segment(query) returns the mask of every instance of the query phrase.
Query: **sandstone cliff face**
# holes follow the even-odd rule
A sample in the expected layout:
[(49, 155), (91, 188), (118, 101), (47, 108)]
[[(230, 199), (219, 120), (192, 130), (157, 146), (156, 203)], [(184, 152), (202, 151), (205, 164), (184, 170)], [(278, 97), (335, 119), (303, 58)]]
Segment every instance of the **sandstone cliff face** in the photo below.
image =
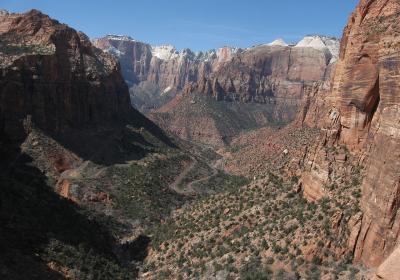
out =
[(400, 226), (400, 187), (399, 162), (400, 128), (399, 123), (400, 111), (399, 54), (400, 45), (399, 28), (400, 2), (392, 0), (361, 0), (355, 12), (351, 16), (342, 38), (340, 56), (333, 78), (331, 91), (324, 91), (312, 102), (305, 117), (306, 123), (316, 123), (324, 118), (324, 138), (320, 145), (328, 147), (334, 145), (346, 145), (365, 167), (365, 177), (362, 183), (361, 207), (363, 215), (352, 233), (354, 238), (349, 244), (354, 253), (355, 261), (364, 263), (368, 266), (377, 266), (389, 256), (399, 242)]
[[(183, 95), (194, 100), (197, 95), (206, 96), (215, 102), (241, 104), (245, 103), (250, 106), (246, 109), (255, 119), (253, 124), (261, 126), (266, 125), (288, 123), (296, 119), (301, 108), (306, 108), (314, 97), (318, 96), (318, 92), (330, 87), (328, 79), (334, 64), (330, 63), (332, 57), (330, 53), (309, 47), (296, 47), (263, 45), (246, 50), (233, 56), (231, 60), (223, 63), (208, 76), (197, 82), (187, 84), (183, 90)], [(198, 133), (195, 129), (200, 120), (194, 119), (194, 114), (176, 114), (180, 111), (184, 112), (186, 107), (180, 102), (181, 98), (177, 97), (167, 105), (154, 112), (162, 112), (164, 117), (170, 111), (169, 118), (174, 127), (163, 124), (163, 128), (181, 137), (184, 135), (186, 139), (195, 138)], [(265, 114), (263, 113), (257, 117), (258, 111), (252, 104), (262, 104), (269, 115), (268, 121), (263, 121)], [(231, 138), (236, 135), (217, 134), (216, 138)], [(227, 118), (217, 126), (229, 126)], [(200, 105), (195, 102), (190, 106), (193, 110)], [(205, 137), (202, 141), (210, 144)], [(235, 122), (241, 123), (242, 117)], [(304, 118), (308, 117), (305, 109)], [(181, 131), (183, 127), (188, 128), (183, 132)], [(225, 111), (224, 116), (230, 116)]]
[(189, 49), (185, 49), (179, 52), (172, 46), (168, 45), (160, 46), (152, 46), (148, 44), (134, 40), (131, 37), (110, 35), (103, 38), (93, 40), (93, 44), (99, 48), (114, 55), (119, 59), (125, 79), (130, 86), (144, 82), (149, 82), (157, 86), (162, 93), (166, 89), (182, 89), (186, 83), (197, 81), (201, 75), (207, 75), (213, 66), (212, 62), (217, 61), (227, 61), (231, 55), (229, 50), (222, 49), (217, 52), (200, 53), (196, 54)]
[[(111, 233), (111, 227), (98, 221), (95, 217), (109, 207), (115, 207), (112, 192), (127, 188), (121, 182), (122, 175), (107, 176), (97, 170), (113, 169), (116, 164), (140, 159), (153, 152), (158, 145), (167, 148), (164, 143), (171, 144), (159, 128), (130, 106), (128, 89), (121, 74), (118, 60), (94, 47), (86, 36), (35, 10), (22, 14), (10, 14), (0, 10), (0, 184), (1, 188), (0, 207), (1, 232), (0, 237), (0, 279), (62, 279), (69, 278), (82, 279), (106, 273), (112, 279), (134, 279), (136, 273), (129, 254), (140, 251), (141, 255), (146, 249), (125, 250), (116, 235)], [(67, 248), (71, 252), (81, 252), (85, 257), (81, 258), (73, 253), (70, 257), (58, 259), (57, 254)], [(90, 256), (92, 268), (82, 269), (75, 261)], [(84, 175), (85, 180), (94, 175), (88, 184), (80, 180), (82, 172), (86, 167), (89, 175)], [(111, 219), (122, 217), (107, 210), (107, 216)], [(173, 167), (180, 166), (179, 160), (174, 160)], [(114, 182), (104, 183), (111, 178), (118, 179)], [(127, 266), (120, 263), (123, 258)], [(168, 190), (167, 186), (159, 189)], [(152, 203), (146, 202), (145, 207)]]
[[(316, 36), (307, 37), (295, 46), (273, 43), (254, 47), (243, 50), (227, 47), (205, 52), (195, 53), (187, 49), (178, 52), (171, 46), (160, 46), (154, 47), (134, 40), (129, 37), (111, 36), (94, 40), (94, 44), (100, 48), (117, 56), (121, 62), (125, 78), (130, 85), (141, 85), (149, 91), (149, 83), (157, 86), (160, 96), (172, 90), (176, 92), (196, 92), (210, 96), (218, 100), (265, 103), (277, 102), (283, 100), (288, 103), (298, 103), (303, 96), (305, 86), (312, 86), (313, 82), (327, 80), (337, 58), (338, 39)], [(133, 95), (138, 94), (138, 90), (133, 90)]]
[(379, 266), (376, 272), (376, 273), (372, 279), (375, 280), (397, 280), (400, 274), (400, 247), (399, 247)]
[(131, 113), (135, 117), (139, 114), (130, 107), (128, 90), (120, 73), (119, 63), (112, 56), (93, 47), (86, 36), (52, 19), (36, 10), (23, 14), (13, 14), (3, 13), (0, 17), (0, 66), (1, 70), (0, 83), (0, 133), (12, 138), (19, 138), (24, 136), (23, 119), (28, 119), (41, 129), (51, 133), (60, 133), (70, 128), (84, 128), (90, 125), (94, 125), (126, 119)]
[(319, 50), (308, 47), (288, 47), (263, 45), (257, 47), (251, 48), (240, 53), (233, 57), (230, 61), (223, 64), (207, 78), (199, 81), (190, 88), (189, 91), (199, 91), (203, 93), (211, 95), (218, 100), (234, 100), (244, 102), (249, 102), (268, 103), (276, 100), (283, 99), (287, 101), (293, 100), (295, 102), (302, 98), (304, 84), (310, 85), (314, 82), (325, 80), (329, 76), (329, 72), (332, 65), (329, 63), (331, 56)]
[(129, 37), (121, 36), (110, 36), (104, 38), (96, 39), (92, 42), (95, 46), (108, 52), (118, 57), (120, 62), (123, 76), (128, 85), (132, 85), (140, 82), (146, 80), (150, 69), (152, 57), (151, 46), (144, 43), (135, 41)]
[(372, 266), (379, 265), (393, 250), (399, 241), (400, 225), (400, 181), (399, 166), (400, 128), (399, 124), (400, 112), (400, 84), (398, 80), (400, 43), (399, 30), (400, 2), (390, 0), (382, 1), (375, 1), (361, 1), (345, 30), (341, 51), (341, 58), (338, 65), (333, 86), (333, 92), (338, 101), (336, 106), (340, 109), (341, 123), (340, 141), (348, 145), (354, 152), (359, 150), (369, 153), (365, 178), (362, 185), (362, 209), (364, 213), (360, 234), (355, 249), (355, 259)]

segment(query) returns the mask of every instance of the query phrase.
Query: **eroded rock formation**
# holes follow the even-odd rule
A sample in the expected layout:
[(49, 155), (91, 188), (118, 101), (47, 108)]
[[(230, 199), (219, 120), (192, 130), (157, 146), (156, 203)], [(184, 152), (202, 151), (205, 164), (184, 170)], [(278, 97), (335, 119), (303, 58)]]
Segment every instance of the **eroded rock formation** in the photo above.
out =
[(399, 26), (400, 2), (393, 0), (362, 0), (350, 18), (342, 38), (340, 56), (333, 78), (331, 91), (324, 91), (310, 103), (304, 119), (307, 124), (320, 123), (324, 131), (320, 148), (335, 145), (346, 145), (365, 167), (365, 176), (362, 182), (361, 206), (363, 215), (354, 229), (351, 245), (356, 261), (372, 267), (379, 265), (390, 255), (399, 242), (400, 226), (400, 165), (400, 128), (399, 123), (400, 113), (399, 53), (400, 47)]
[[(125, 247), (106, 225), (94, 218), (104, 210), (103, 206), (115, 206), (111, 192), (122, 186), (121, 182), (105, 183), (112, 188), (103, 188), (101, 184), (114, 176), (95, 177), (96, 184), (79, 182), (83, 169), (112, 168), (117, 164), (143, 158), (157, 146), (169, 141), (158, 127), (130, 106), (128, 89), (121, 74), (119, 63), (114, 57), (94, 47), (86, 36), (36, 10), (21, 14), (11, 14), (0, 10), (0, 184), (1, 188), (0, 207), (1, 232), (0, 237), (0, 279), (56, 279), (98, 277), (93, 275), (107, 274), (111, 279), (123, 278), (134, 279), (136, 273), (130, 255), (134, 252), (145, 253), (147, 248), (131, 250), (125, 256)], [(77, 255), (72, 253), (70, 262), (65, 258), (58, 259), (56, 251), (61, 252), (66, 248), (71, 252), (80, 252), (94, 261), (91, 269), (77, 268)], [(109, 219), (117, 217), (107, 212)], [(120, 261), (123, 257), (126, 261), (126, 266)], [(173, 166), (180, 165), (175, 160)]]
[(174, 89), (181, 90), (188, 83), (195, 82), (208, 75), (222, 63), (228, 61), (237, 53), (241, 51), (240, 49), (225, 47), (203, 53), (204, 52), (195, 53), (189, 49), (184, 49), (179, 52), (171, 45), (154, 46), (138, 41), (126, 36), (121, 36), (109, 35), (105, 37), (93, 40), (94, 45), (116, 56), (121, 63), (123, 74), (129, 86), (136, 85), (145, 82), (155, 85), (161, 93)]
[(374, 277), (373, 276), (373, 280), (397, 280), (400, 274), (400, 247), (399, 247), (386, 259), (383, 264), (379, 266)]
[[(138, 84), (148, 88), (149, 83), (157, 87), (161, 95), (173, 90), (177, 92), (196, 92), (208, 95), (218, 100), (267, 103), (283, 99), (290, 103), (297, 102), (303, 96), (303, 87), (318, 81), (325, 80), (329, 77), (335, 61), (337, 60), (339, 43), (337, 39), (320, 36), (307, 36), (295, 46), (290, 46), (279, 41), (246, 49), (240, 49), (225, 47), (219, 49), (196, 53), (186, 49), (179, 52), (171, 46), (160, 46), (154, 47), (134, 40), (128, 37), (110, 36), (94, 40), (94, 44), (100, 48), (117, 56), (121, 62), (125, 78), (130, 85)], [(137, 95), (137, 90), (132, 93)]]
[(84, 128), (89, 125), (103, 124), (128, 118), (129, 114), (140, 115), (130, 107), (128, 89), (120, 73), (120, 67), (118, 61), (111, 56), (92, 46), (90, 40), (82, 33), (76, 31), (52, 19), (37, 10), (33, 10), (24, 14), (13, 14), (3, 13), (0, 17), (0, 67), (2, 71), (0, 78), (0, 132), (11, 137), (24, 137), (23, 120), (29, 118), (29, 122), (50, 133), (60, 133), (69, 128)]

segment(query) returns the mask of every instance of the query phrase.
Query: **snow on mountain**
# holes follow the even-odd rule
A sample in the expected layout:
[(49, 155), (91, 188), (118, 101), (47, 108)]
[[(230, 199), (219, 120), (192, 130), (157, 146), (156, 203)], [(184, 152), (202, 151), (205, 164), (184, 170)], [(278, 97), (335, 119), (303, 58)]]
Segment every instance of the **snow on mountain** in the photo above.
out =
[(131, 41), (135, 42), (137, 40), (135, 40), (129, 36), (123, 35), (107, 35), (106, 38), (110, 40), (119, 41)]
[(209, 51), (203, 52), (201, 51), (196, 53), (196, 55), (195, 59), (200, 61), (204, 61), (204, 62), (216, 60), (219, 62), (225, 62), (230, 60), (235, 54), (239, 53), (243, 50), (242, 49), (234, 47), (233, 47), (226, 46), (221, 48), (208, 50)]
[(0, 9), (0, 16), (5, 16), (9, 14), (9, 12), (8, 11), (4, 9)]
[(114, 47), (115, 46), (110, 45), (106, 50), (107, 52), (112, 54), (118, 57), (119, 57), (125, 54), (125, 53)]
[(217, 58), (217, 54), (215, 49), (212, 49), (205, 52), (203, 52), (201, 51), (196, 53), (196, 59), (200, 61), (206, 61), (204, 62), (211, 61)]
[(196, 59), (196, 53), (191, 50), (192, 49), (186, 48), (182, 50), (179, 53), (179, 57), (182, 59), (188, 60), (192, 61)]
[(170, 45), (162, 45), (158, 46), (152, 46), (152, 55), (162, 60), (169, 60), (175, 58), (177, 58), (179, 55), (178, 51), (176, 50), (174, 46)]
[(119, 42), (115, 45), (119, 45), (120, 43), (131, 42), (136, 42), (135, 40), (128, 36), (122, 35), (108, 35), (103, 38), (96, 38), (92, 39), (92, 43), (96, 46), (100, 48), (104, 51), (112, 54), (118, 57), (122, 57), (125, 53), (122, 48), (116, 46), (111, 42)]
[(224, 62), (229, 61), (232, 57), (233, 55), (237, 54), (240, 50), (239, 48), (224, 46), (226, 47), (224, 47), (217, 49), (216, 54), (219, 63), (220, 62)]
[(196, 52), (196, 53), (191, 50), (187, 48), (183, 49), (178, 52), (174, 46), (170, 45), (162, 45), (158, 46), (152, 46), (152, 55), (160, 59), (165, 60), (169, 60), (178, 58), (182, 60), (188, 60), (195, 61), (193, 60), (204, 61), (210, 61), (216, 59), (220, 62), (224, 62), (230, 60), (232, 57), (234, 55), (240, 51), (240, 48), (228, 47), (223, 47), (216, 50), (212, 49), (205, 52)]
[(268, 44), (266, 45), (271, 46), (289, 46), (283, 39), (279, 38)]
[[(178, 59), (183, 62), (188, 60), (195, 61), (205, 61), (203, 62), (212, 61), (225, 62), (231, 60), (234, 55), (241, 52), (246, 51), (246, 49), (225, 46), (217, 49), (213, 49), (203, 52), (194, 52), (189, 49), (183, 49), (179, 51), (173, 46), (169, 44), (164, 45), (151, 46), (152, 56), (162, 60), (167, 60)], [(294, 46), (295, 48), (306, 47), (317, 49), (331, 55), (330, 63), (337, 61), (339, 56), (340, 42), (338, 39), (330, 37), (317, 35), (311, 35), (305, 37)], [(131, 37), (124, 35), (107, 35), (106, 38), (115, 41), (125, 41), (138, 42)], [(274, 46), (293, 47), (280, 38), (270, 43), (261, 46)], [(117, 48), (109, 45), (107, 51), (119, 57), (124, 54), (122, 51)]]
[[(322, 37), (325, 44), (333, 56), (334, 62), (338, 60), (340, 51), (340, 40), (336, 38), (326, 37)], [(331, 62), (333, 62), (332, 60)]]
[(301, 41), (296, 44), (295, 47), (310, 47), (321, 51), (328, 52), (332, 55), (332, 59), (331, 59), (330, 63), (337, 61), (339, 56), (340, 42), (338, 39), (330, 37), (324, 36), (315, 35), (313, 36), (308, 36), (304, 37)]

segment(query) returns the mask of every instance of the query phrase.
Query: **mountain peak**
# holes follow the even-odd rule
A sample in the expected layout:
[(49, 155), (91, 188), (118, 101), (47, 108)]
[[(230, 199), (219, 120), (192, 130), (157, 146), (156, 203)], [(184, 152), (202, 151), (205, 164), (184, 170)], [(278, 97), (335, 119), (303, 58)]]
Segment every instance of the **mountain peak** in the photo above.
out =
[(125, 35), (117, 35), (109, 34), (105, 37), (110, 40), (121, 41), (137, 41), (132, 38), (132, 37)]
[(152, 46), (152, 55), (162, 60), (169, 60), (178, 56), (179, 54), (174, 46), (173, 46), (169, 44), (165, 44), (165, 45)]
[(325, 36), (319, 35), (307, 35), (300, 41), (294, 46), (297, 47), (308, 47), (316, 49), (321, 51), (328, 52), (332, 55), (331, 63), (336, 62), (339, 56), (340, 43), (339, 39), (332, 37)]
[(279, 38), (277, 39), (272, 42), (266, 45), (273, 46), (288, 46), (288, 44), (281, 38)]

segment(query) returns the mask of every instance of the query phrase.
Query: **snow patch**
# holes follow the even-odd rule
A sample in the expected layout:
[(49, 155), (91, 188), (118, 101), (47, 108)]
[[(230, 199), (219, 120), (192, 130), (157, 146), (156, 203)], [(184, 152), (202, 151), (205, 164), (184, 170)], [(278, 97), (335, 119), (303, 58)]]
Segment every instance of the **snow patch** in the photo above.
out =
[(135, 42), (137, 41), (132, 38), (132, 37), (125, 35), (107, 35), (106, 38), (110, 40), (119, 41), (128, 41)]
[(316, 49), (325, 52), (329, 52), (332, 56), (330, 63), (337, 61), (339, 56), (340, 42), (338, 39), (330, 37), (324, 36), (315, 35), (313, 36), (308, 36), (304, 37), (301, 41), (296, 44), (295, 47), (308, 47)]
[(204, 52), (200, 52), (202, 51), (196, 53), (196, 59), (200, 61), (209, 62), (207, 61), (212, 61), (217, 58), (217, 54), (215, 49), (211, 49), (203, 53)]
[(266, 45), (271, 46), (289, 46), (283, 39), (279, 38), (268, 44)]
[(152, 46), (152, 55), (162, 60), (170, 60), (178, 57), (179, 55), (179, 54), (173, 45), (161, 45), (159, 46)]
[(118, 57), (120, 57), (126, 53), (123, 52), (111, 45), (109, 45), (107, 49), (105, 51)]

